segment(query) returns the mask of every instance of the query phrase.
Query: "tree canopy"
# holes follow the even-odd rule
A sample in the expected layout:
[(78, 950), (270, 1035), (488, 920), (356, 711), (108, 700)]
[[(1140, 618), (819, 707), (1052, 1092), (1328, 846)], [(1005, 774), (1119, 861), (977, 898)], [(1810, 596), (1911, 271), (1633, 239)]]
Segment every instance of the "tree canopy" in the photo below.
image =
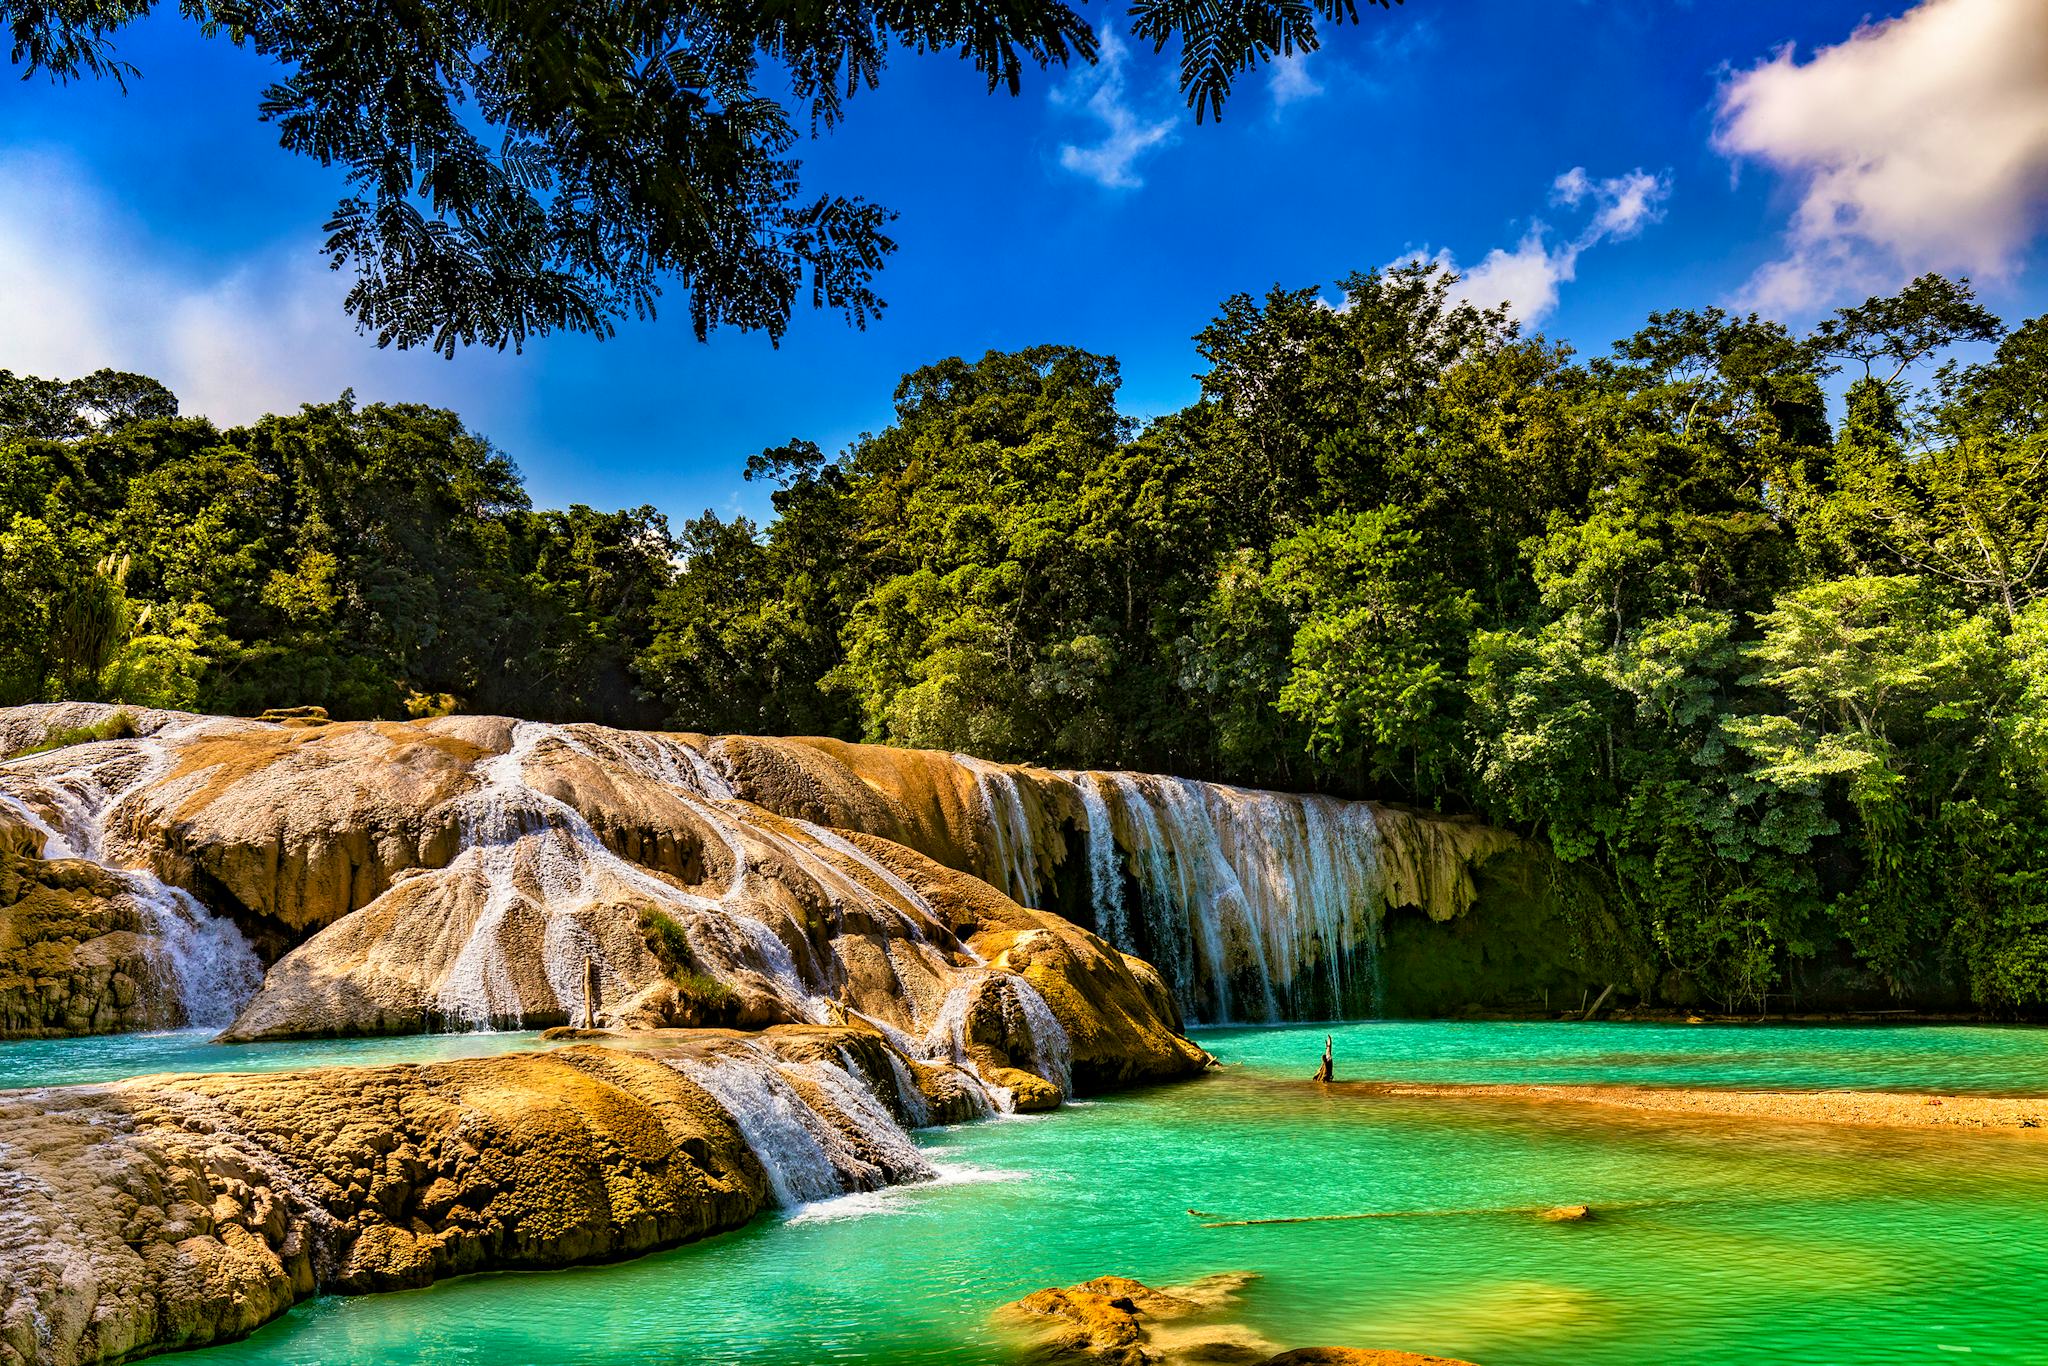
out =
[[(781, 337), (798, 302), (839, 311), (858, 326), (883, 306), (875, 278), (892, 250), (889, 210), (855, 195), (809, 193), (802, 183), (798, 130), (834, 125), (858, 91), (877, 87), (892, 53), (951, 53), (969, 63), (992, 90), (1018, 91), (1027, 70), (1096, 60), (1099, 40), (1082, 13), (1059, 0), (822, 4), (807, 0), (327, 0), (180, 0), (179, 13), (205, 35), (248, 48), (281, 68), (259, 107), (287, 150), (341, 169), (348, 187), (325, 226), (327, 257), (356, 278), (346, 308), (383, 345), (520, 347), (528, 338), (562, 330), (609, 336), (622, 319), (651, 316), (667, 282), (681, 287), (698, 338), (723, 325)], [(1235, 77), (1261, 62), (1318, 46), (1321, 27), (1357, 22), (1358, 0), (1134, 0), (1129, 28), (1157, 51), (1179, 43), (1181, 87), (1198, 118), (1220, 116)], [(0, 26), (25, 77), (128, 79), (140, 73), (120, 56), (119, 31), (154, 10), (153, 0), (0, 0)]]

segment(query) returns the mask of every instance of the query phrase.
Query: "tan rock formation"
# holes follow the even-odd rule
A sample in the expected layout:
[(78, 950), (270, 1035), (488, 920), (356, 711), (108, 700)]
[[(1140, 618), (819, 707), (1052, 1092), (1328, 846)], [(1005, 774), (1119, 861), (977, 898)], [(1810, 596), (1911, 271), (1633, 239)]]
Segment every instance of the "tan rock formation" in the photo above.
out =
[(1076, 1366), (1193, 1366), (1197, 1363), (1233, 1363), (1237, 1366), (1472, 1366), (1455, 1360), (1400, 1351), (1323, 1347), (1276, 1351), (1275, 1345), (1242, 1324), (1222, 1320), (1254, 1275), (1228, 1272), (1184, 1286), (1155, 1290), (1127, 1277), (1105, 1276), (1070, 1287), (1041, 1290), (997, 1311), (994, 1319), (1021, 1338), (1032, 1360)]
[[(97, 853), (109, 866), (144, 867), (233, 919), (275, 969), (235, 1037), (401, 1031), (467, 1025), (550, 1025), (580, 1018), (585, 968), (594, 964), (607, 1024), (759, 1026), (853, 1012), (922, 1038), (990, 956), (1024, 976), (1101, 1059), (1119, 1049), (1092, 1007), (1107, 993), (1120, 999), (1110, 1015), (1204, 1020), (1363, 1013), (1384, 1002), (1411, 1013), (1490, 1003), (1629, 978), (1629, 964), (1580, 963), (1553, 864), (1511, 833), (1400, 809), (1127, 774), (1076, 774), (827, 740), (661, 735), (480, 717), (308, 726), (148, 712), (135, 714), (138, 737), (19, 757), (0, 766), (0, 789), (52, 822), (94, 821)], [(0, 710), (0, 744), (105, 720), (108, 709), (68, 705)], [(1041, 911), (1102, 932), (1149, 961), (1083, 948)], [(1402, 907), (1425, 930), (1382, 931), (1382, 916)]]
[(748, 1148), (745, 1117), (711, 1088), (783, 1086), (802, 1098), (837, 1193), (930, 1175), (902, 1135), (874, 1106), (901, 1104), (887, 1045), (871, 1031), (805, 1028), (748, 1038), (725, 1033), (646, 1034), (612, 1043), (457, 1062), (267, 1074), (151, 1077), (110, 1085), (0, 1095), (0, 1364), (97, 1364), (242, 1336), (314, 1292), (354, 1293), (421, 1286), (443, 1276), (497, 1267), (553, 1267), (636, 1254), (739, 1226), (771, 1202), (778, 1179)]

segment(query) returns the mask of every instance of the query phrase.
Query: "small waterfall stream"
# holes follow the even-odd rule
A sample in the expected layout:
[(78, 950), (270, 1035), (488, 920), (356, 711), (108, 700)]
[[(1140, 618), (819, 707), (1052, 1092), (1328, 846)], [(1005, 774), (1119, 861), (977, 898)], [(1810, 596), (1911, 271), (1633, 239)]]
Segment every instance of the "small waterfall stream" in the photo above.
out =
[[(163, 738), (103, 740), (0, 765), (0, 803), (42, 836), (45, 858), (81, 859), (105, 868), (140, 914), (188, 1025), (224, 1027), (261, 986), (265, 970), (254, 949), (232, 920), (215, 915), (186, 891), (166, 884), (149, 869), (116, 863), (109, 853), (109, 828), (123, 799), (162, 780), (175, 762)], [(55, 824), (38, 810), (39, 805), (56, 818)]]
[[(1385, 892), (1382, 870), (1383, 837), (1368, 803), (1266, 792), (1177, 778), (1121, 772), (1012, 770), (962, 758), (972, 771), (995, 851), (984, 873), (1023, 903), (1040, 906), (1067, 854), (1063, 829), (1034, 830), (1030, 812), (1064, 806), (1077, 813), (1085, 865), (1086, 908), (1097, 932), (1119, 948), (1154, 962), (1190, 1020), (1208, 1023), (1359, 1016), (1377, 1013), (1382, 997), (1377, 957)], [(1053, 799), (1030, 801), (1020, 789), (1028, 782)]]
[[(933, 1179), (937, 1173), (856, 1068), (825, 1062), (785, 1063), (762, 1045), (742, 1042), (732, 1051), (705, 1059), (672, 1060), (671, 1065), (714, 1096), (761, 1162), (778, 1205), (789, 1208), (903, 1182)], [(851, 1130), (851, 1136), (803, 1095), (798, 1082), (808, 1083)]]
[[(466, 846), (450, 869), (469, 868), (487, 887), (485, 902), (440, 990), (441, 1007), (450, 1021), (467, 1028), (515, 1027), (536, 1017), (580, 1018), (584, 1005), (583, 976), (585, 960), (597, 965), (601, 992), (622, 991), (626, 978), (578, 917), (607, 893), (624, 892), (670, 911), (695, 952), (712, 962), (755, 975), (783, 998), (800, 1017), (820, 1022), (830, 1015), (826, 1004), (774, 929), (746, 912), (740, 893), (746, 866), (745, 855), (711, 811), (707, 825), (727, 839), (737, 874), (715, 897), (684, 890), (612, 852), (577, 809), (534, 788), (526, 779), (527, 764), (541, 746), (552, 743), (587, 757), (598, 758), (570, 728), (523, 722), (515, 726), (511, 748), (477, 767), (480, 786), (456, 799)], [(709, 775), (675, 755), (652, 736), (624, 752), (630, 770), (660, 782), (687, 806), (700, 810), (717, 799), (700, 786)], [(523, 1000), (508, 956), (507, 921), (516, 914), (541, 920), (540, 965), (554, 1002)]]

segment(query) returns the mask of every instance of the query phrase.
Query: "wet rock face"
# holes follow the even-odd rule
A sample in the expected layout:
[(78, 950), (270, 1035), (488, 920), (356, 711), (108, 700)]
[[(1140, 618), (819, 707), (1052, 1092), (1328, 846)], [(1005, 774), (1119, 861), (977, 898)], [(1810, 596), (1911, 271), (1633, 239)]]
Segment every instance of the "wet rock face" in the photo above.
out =
[(923, 1108), (908, 1064), (874, 1031), (808, 1027), (748, 1037), (719, 1031), (627, 1036), (536, 1053), (428, 1065), (325, 1069), (298, 1073), (158, 1077), (0, 1097), (0, 1365), (103, 1363), (242, 1336), (315, 1292), (357, 1293), (418, 1287), (444, 1276), (492, 1268), (545, 1268), (633, 1255), (737, 1227), (785, 1193), (810, 1199), (931, 1176), (901, 1125)]
[[(1078, 1040), (1102, 1035), (1090, 1013), (1108, 994), (1117, 1014), (1177, 1032), (1183, 1014), (1199, 1020), (1355, 1016), (1385, 1007), (1434, 1012), (1503, 999), (1502, 965), (1563, 942), (1535, 847), (1496, 829), (1363, 803), (1249, 791), (1150, 775), (1054, 772), (946, 754), (816, 740), (662, 735), (484, 717), (315, 725), (137, 712), (132, 736), (13, 759), (0, 768), (0, 793), (63, 827), (85, 822), (98, 861), (152, 872), (231, 920), (275, 970), (237, 1038), (564, 1023), (582, 1018), (584, 964), (594, 962), (609, 1024), (748, 1027), (827, 1018), (832, 1004), (921, 1037), (976, 967), (975, 936), (1021, 937), (1034, 928), (1072, 947), (1054, 916), (1101, 935), (1110, 953), (1019, 951), (1016, 963)], [(0, 745), (103, 722), (111, 709), (66, 705), (0, 710)], [(1075, 1063), (1085, 1085), (1137, 1076), (1109, 1046)], [(1543, 960), (1525, 990), (1569, 992), (1587, 973)]]
[(1275, 1345), (1244, 1325), (1231, 1321), (1231, 1308), (1255, 1277), (1248, 1273), (1224, 1273), (1184, 1286), (1153, 1289), (1127, 1277), (1105, 1276), (1070, 1287), (1041, 1290), (997, 1311), (994, 1319), (1024, 1343), (1028, 1359), (1052, 1366), (1275, 1366), (1472, 1366), (1455, 1360), (1400, 1351), (1323, 1347), (1276, 1351)]
[(184, 1022), (175, 995), (164, 990), (159, 962), (146, 919), (102, 868), (80, 860), (41, 859), (39, 837), (0, 811), (0, 1038), (32, 1038), (173, 1027)]
[[(749, 1028), (862, 1017), (897, 1033), (906, 1053), (1030, 1073), (1004, 1090), (1043, 1106), (1071, 1089), (1061, 1030), (1098, 1042), (1126, 1034), (1136, 1054), (1082, 1060), (1089, 1083), (1182, 1074), (1201, 1065), (1134, 966), (1084, 933), (890, 840), (837, 829), (739, 799), (703, 739), (484, 718), (305, 726), (167, 714), (145, 718), (136, 735), (18, 759), (0, 768), (0, 798), (123, 877), (142, 867), (195, 894), (278, 958), (228, 1033), (234, 1040), (581, 1022), (589, 1005), (607, 1026)], [(1014, 974), (1003, 1010), (964, 1009), (991, 974)], [(1048, 946), (1015, 966), (991, 967), (987, 960), (1031, 932)], [(25, 713), (77, 711), (27, 708), (0, 714), (0, 733), (32, 735)], [(1026, 979), (1060, 996), (1049, 1009)]]

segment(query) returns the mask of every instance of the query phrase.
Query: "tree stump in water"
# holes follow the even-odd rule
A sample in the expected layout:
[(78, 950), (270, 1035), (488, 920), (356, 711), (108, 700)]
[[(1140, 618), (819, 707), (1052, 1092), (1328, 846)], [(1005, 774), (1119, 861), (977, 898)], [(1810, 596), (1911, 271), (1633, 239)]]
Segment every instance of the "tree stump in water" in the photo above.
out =
[(1326, 1046), (1320, 1065), (1314, 1079), (1318, 1083), (1328, 1084), (1334, 1080), (1333, 1053), (1333, 1036), (1326, 1034)]
[(584, 972), (584, 998), (583, 1029), (593, 1029), (597, 1027), (597, 1014), (600, 1008), (600, 984), (598, 970), (594, 960), (586, 958)]

